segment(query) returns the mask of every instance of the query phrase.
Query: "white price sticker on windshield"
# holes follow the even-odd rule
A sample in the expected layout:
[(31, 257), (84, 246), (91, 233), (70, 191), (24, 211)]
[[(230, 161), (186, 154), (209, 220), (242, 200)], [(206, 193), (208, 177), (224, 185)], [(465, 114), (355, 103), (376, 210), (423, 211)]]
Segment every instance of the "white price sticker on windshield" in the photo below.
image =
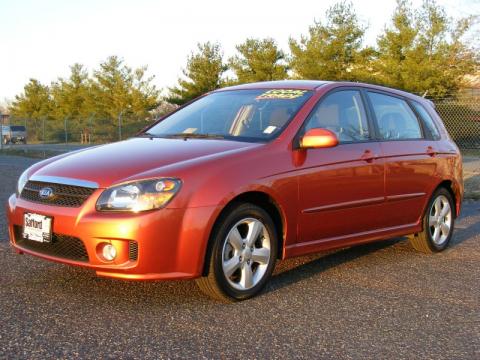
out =
[(278, 128), (275, 126), (268, 126), (263, 132), (266, 134), (270, 134)]
[(197, 128), (188, 128), (184, 130), (183, 133), (186, 134), (192, 134), (196, 132), (197, 130)]

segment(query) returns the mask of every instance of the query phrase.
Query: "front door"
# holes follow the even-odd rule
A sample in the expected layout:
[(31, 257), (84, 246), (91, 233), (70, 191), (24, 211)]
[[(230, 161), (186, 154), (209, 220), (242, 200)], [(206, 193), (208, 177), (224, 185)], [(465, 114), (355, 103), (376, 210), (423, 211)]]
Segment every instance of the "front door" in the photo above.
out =
[(374, 136), (369, 123), (360, 91), (353, 89), (334, 91), (322, 99), (306, 121), (305, 131), (311, 128), (325, 128), (334, 132), (339, 140), (339, 145), (332, 148), (297, 150), (304, 155), (299, 170), (299, 217), (298, 230), (300, 245), (317, 248), (323, 244), (351, 239), (358, 234), (382, 228), (384, 217), (382, 211), (384, 203), (384, 164), (379, 143), (371, 140)]

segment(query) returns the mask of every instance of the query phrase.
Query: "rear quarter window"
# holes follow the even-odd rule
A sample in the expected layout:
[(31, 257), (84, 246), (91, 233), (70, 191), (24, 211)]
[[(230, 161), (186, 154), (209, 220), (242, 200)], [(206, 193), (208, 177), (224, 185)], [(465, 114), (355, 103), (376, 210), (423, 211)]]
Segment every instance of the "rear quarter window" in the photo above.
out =
[(423, 122), (432, 139), (437, 140), (441, 138), (439, 131), (435, 123), (435, 122), (428, 112), (424, 107), (424, 106), (417, 102), (413, 101), (412, 100), (412, 105), (416, 111)]

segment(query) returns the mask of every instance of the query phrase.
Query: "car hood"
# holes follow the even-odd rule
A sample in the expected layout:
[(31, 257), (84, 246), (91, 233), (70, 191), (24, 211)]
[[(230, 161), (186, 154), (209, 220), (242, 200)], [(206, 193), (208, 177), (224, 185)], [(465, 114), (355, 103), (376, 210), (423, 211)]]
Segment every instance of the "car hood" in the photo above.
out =
[(73, 153), (46, 164), (31, 174), (35, 176), (63, 177), (96, 182), (102, 188), (127, 180), (135, 179), (135, 176), (153, 170), (158, 170), (158, 176), (175, 176), (171, 173), (161, 174), (162, 167), (198, 159), (215, 154), (219, 155), (233, 153), (246, 149), (259, 146), (262, 144), (212, 139), (190, 139), (134, 138)]

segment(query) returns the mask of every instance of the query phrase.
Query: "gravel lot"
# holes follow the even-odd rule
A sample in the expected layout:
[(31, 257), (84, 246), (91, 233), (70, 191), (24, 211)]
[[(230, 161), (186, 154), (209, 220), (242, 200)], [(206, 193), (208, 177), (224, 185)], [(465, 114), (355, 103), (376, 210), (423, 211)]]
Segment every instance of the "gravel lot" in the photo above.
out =
[[(458, 222), (453, 244), (446, 252), (432, 256), (416, 253), (403, 238), (282, 262), (265, 293), (255, 299), (231, 305), (216, 303), (202, 295), (192, 281), (176, 282), (125, 282), (98, 278), (90, 271), (47, 262), (28, 256), (17, 256), (8, 245), (3, 205), (0, 215), (0, 358), (22, 359), (51, 358), (256, 358), (414, 359), (480, 359), (480, 202), (469, 201), (464, 206), (462, 217)], [(14, 191), (16, 179), (24, 168), (36, 160), (18, 157), (0, 156), (0, 199), (4, 204), (8, 195)]]

